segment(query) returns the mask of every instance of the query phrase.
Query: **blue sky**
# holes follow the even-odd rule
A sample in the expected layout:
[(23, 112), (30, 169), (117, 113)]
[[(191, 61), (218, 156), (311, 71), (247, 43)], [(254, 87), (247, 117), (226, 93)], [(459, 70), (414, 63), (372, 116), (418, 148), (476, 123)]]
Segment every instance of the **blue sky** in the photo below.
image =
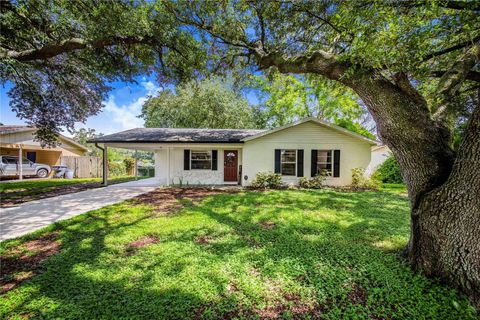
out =
[[(110, 84), (112, 88), (107, 99), (103, 103), (104, 107), (100, 114), (89, 118), (85, 124), (79, 123), (76, 126), (77, 129), (83, 127), (93, 128), (98, 132), (106, 134), (143, 126), (143, 120), (137, 117), (140, 113), (142, 105), (146, 100), (149, 95), (155, 95), (160, 88), (153, 78), (145, 77), (140, 77), (136, 79), (138, 83), (115, 82)], [(0, 121), (4, 124), (26, 124), (23, 120), (17, 118), (15, 112), (12, 111), (9, 105), (9, 99), (6, 93), (12, 85), (8, 84), (0, 88)]]
[[(112, 88), (107, 99), (103, 102), (104, 106), (100, 114), (89, 118), (85, 124), (79, 123), (76, 125), (76, 129), (84, 127), (95, 129), (97, 132), (107, 134), (138, 127), (143, 127), (143, 120), (137, 117), (140, 113), (142, 105), (150, 95), (155, 95), (161, 88), (155, 80), (154, 76), (141, 76), (136, 78), (137, 83), (114, 82), (109, 84)], [(0, 87), (0, 122), (4, 124), (26, 124), (23, 120), (17, 118), (15, 112), (12, 111), (9, 105), (9, 99), (6, 92), (10, 89), (11, 85), (7, 83), (7, 85)], [(257, 103), (254, 93), (249, 93), (246, 97), (252, 103)], [(64, 135), (70, 135), (66, 130)]]

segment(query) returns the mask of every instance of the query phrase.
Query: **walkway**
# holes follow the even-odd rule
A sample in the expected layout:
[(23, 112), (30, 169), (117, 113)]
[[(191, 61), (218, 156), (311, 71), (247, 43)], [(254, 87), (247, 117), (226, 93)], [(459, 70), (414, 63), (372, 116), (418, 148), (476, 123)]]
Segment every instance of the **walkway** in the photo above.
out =
[(134, 181), (112, 185), (104, 188), (97, 188), (75, 193), (23, 203), (15, 207), (0, 209), (0, 241), (15, 238), (42, 228), (54, 222), (70, 218), (74, 216), (128, 199), (153, 190), (160, 185), (158, 181), (153, 178)]

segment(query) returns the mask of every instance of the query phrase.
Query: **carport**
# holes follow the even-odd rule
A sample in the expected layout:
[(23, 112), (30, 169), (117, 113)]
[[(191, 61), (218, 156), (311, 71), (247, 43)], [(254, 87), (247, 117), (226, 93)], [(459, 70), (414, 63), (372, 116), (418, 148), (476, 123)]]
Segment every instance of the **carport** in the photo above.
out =
[[(134, 170), (134, 174), (136, 181), (138, 177), (138, 159), (137, 152), (140, 151), (155, 152), (159, 148), (151, 144), (139, 143), (133, 143), (103, 142), (99, 143), (97, 139), (95, 139), (87, 142), (91, 143), (95, 143), (95, 146), (102, 151), (102, 162), (103, 160), (102, 169), (102, 184), (107, 187), (108, 183), (108, 178), (109, 174), (108, 165), (108, 148), (118, 148), (131, 150), (135, 150), (134, 157), (135, 161)], [(151, 186), (153, 180), (149, 179), (149, 185)], [(159, 185), (160, 183), (156, 184)]]

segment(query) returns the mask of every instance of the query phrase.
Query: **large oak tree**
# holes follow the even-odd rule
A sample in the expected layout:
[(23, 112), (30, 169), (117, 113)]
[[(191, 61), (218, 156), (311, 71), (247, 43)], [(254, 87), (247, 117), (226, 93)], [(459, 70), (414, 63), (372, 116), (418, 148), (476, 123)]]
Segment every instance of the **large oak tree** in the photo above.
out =
[[(235, 61), (232, 65), (256, 66), (260, 69), (276, 68), (283, 73), (320, 75), (340, 83), (354, 90), (367, 106), (376, 123), (379, 135), (390, 148), (400, 163), (411, 201), (411, 235), (406, 254), (414, 268), (432, 276), (438, 276), (470, 295), (476, 304), (480, 305), (480, 117), (479, 96), (473, 97), (473, 108), (463, 96), (479, 88), (480, 76), (478, 69), (480, 58), (480, 7), (476, 1), (326, 1), (231, 1), (219, 6), (207, 1), (165, 3), (165, 7), (181, 22), (192, 27), (217, 48), (216, 52)], [(458, 151), (452, 148), (455, 127), (462, 119), (467, 120)]]
[[(20, 115), (29, 118), (47, 133), (99, 111), (105, 78), (130, 78), (153, 64), (161, 74), (175, 79), (206, 67), (217, 73), (220, 67), (239, 67), (261, 69), (275, 68), (283, 73), (319, 75), (338, 82), (352, 89), (364, 102), (375, 121), (380, 137), (392, 150), (400, 164), (411, 202), (411, 235), (406, 254), (414, 268), (433, 276), (439, 276), (470, 295), (476, 304), (480, 304), (480, 145), (479, 67), (480, 55), (480, 7), (477, 1), (448, 0), (364, 1), (263, 1), (247, 0), (225, 1), (161, 1), (157, 2), (53, 1), (19, 1), (13, 4), (2, 2), (1, 77), (14, 83), (11, 94), (14, 107)], [(455, 129), (459, 124), (463, 128), (458, 149), (452, 148)], [(55, 111), (50, 119), (42, 115), (50, 109)]]

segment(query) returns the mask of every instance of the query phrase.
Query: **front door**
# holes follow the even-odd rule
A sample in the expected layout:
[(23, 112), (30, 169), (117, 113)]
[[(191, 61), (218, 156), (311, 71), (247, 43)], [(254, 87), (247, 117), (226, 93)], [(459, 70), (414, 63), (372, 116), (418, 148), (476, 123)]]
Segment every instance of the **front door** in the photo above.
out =
[(238, 180), (238, 151), (236, 150), (224, 150), (224, 181), (227, 182), (237, 182)]

